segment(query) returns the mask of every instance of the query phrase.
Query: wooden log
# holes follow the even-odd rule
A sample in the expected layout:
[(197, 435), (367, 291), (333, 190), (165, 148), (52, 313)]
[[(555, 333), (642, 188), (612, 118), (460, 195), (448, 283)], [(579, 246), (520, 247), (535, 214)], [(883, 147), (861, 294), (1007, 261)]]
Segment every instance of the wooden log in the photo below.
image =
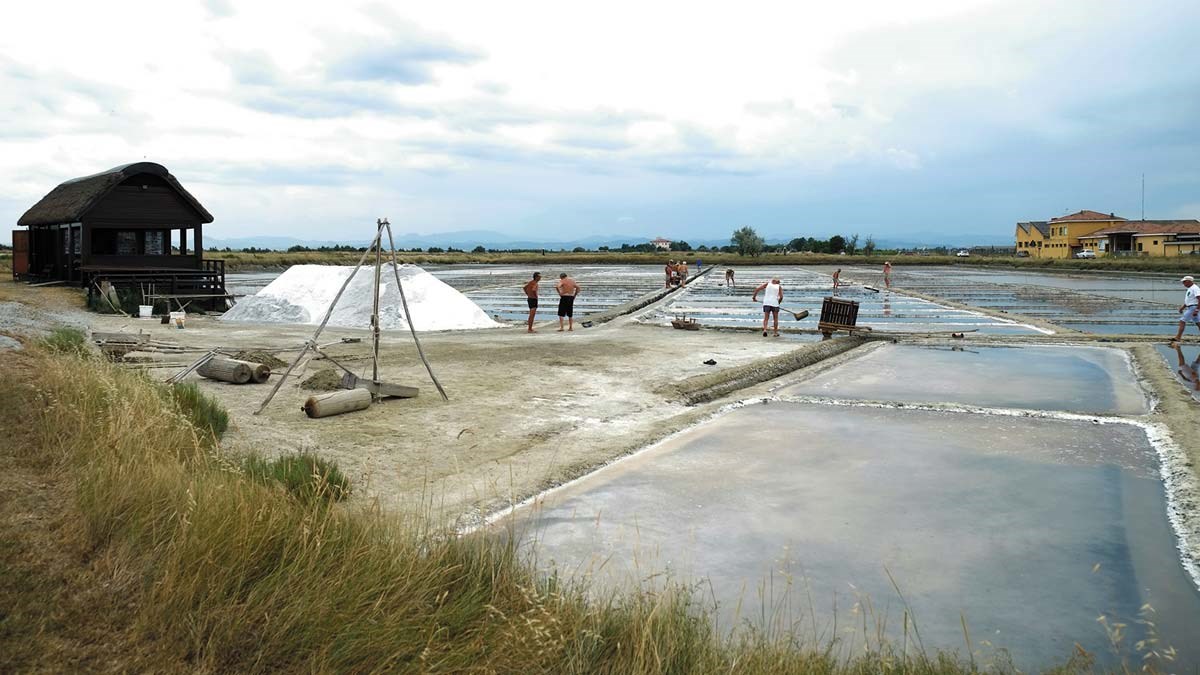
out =
[(310, 396), (301, 408), (309, 418), (320, 418), (365, 409), (371, 405), (373, 395), (365, 389), (352, 389)]
[(251, 381), (255, 383), (263, 383), (267, 382), (271, 374), (271, 370), (269, 366), (256, 362), (248, 361), (234, 360), (240, 363), (245, 363), (251, 370)]
[(225, 358), (212, 358), (206, 363), (200, 366), (197, 371), (199, 375), (211, 379), (238, 384), (245, 384), (253, 378), (253, 370), (248, 363)]

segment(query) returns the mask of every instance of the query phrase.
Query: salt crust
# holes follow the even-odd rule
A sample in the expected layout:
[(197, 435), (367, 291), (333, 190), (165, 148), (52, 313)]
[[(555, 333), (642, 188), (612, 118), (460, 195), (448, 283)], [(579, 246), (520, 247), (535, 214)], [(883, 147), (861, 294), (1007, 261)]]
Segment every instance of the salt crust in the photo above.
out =
[[(318, 325), (341, 286), (355, 269), (351, 266), (294, 265), (256, 294), (242, 299), (222, 316), (222, 320), (239, 322)], [(398, 269), (416, 331), (463, 330), (497, 327), (501, 325), (493, 320), (477, 305), (463, 294), (418, 266), (402, 264)], [(328, 325), (346, 328), (369, 328), (373, 302), (374, 268), (365, 267), (359, 269), (335, 308)], [(391, 264), (382, 268), (380, 287), (380, 327), (385, 330), (408, 329)]]

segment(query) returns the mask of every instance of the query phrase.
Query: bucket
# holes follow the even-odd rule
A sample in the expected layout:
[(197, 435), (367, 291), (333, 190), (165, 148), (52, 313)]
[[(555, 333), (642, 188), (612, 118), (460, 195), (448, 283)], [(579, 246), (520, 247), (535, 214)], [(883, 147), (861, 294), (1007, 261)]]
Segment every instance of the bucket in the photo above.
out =
[(139, 305), (139, 314), (138, 314), (140, 318), (151, 318), (153, 311), (153, 305)]

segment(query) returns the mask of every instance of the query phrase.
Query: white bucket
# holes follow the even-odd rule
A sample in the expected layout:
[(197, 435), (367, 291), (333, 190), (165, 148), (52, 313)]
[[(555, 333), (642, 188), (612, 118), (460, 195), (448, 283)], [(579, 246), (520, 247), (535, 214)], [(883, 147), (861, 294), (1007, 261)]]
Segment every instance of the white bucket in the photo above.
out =
[(139, 305), (139, 318), (151, 318), (153, 311), (153, 305)]

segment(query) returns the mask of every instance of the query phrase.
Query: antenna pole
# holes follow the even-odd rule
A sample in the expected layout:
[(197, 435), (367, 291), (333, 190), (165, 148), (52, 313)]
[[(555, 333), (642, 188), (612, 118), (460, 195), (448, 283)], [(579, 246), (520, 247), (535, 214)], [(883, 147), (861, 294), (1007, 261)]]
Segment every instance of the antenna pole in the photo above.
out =
[(1141, 181), (1141, 220), (1145, 222), (1145, 176), (1142, 172)]

